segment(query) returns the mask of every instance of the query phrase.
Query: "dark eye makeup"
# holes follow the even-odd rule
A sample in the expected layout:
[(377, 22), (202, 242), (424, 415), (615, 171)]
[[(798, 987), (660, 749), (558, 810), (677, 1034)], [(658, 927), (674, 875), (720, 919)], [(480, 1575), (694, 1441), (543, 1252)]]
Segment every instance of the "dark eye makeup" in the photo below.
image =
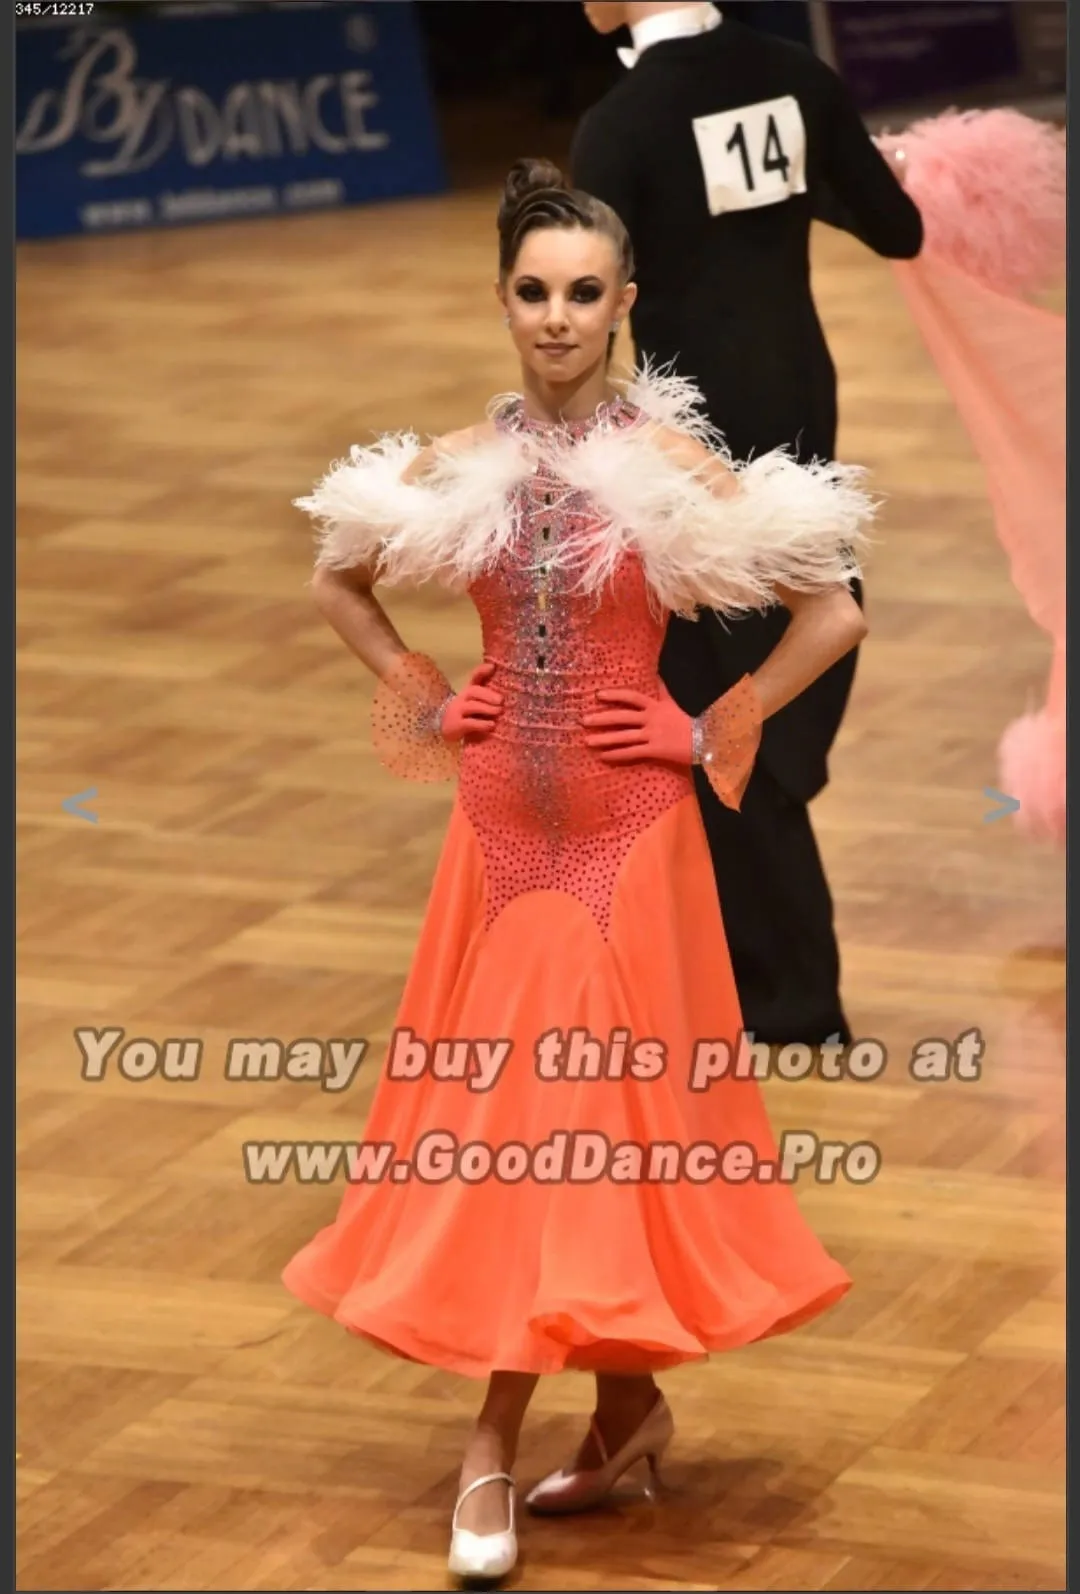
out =
[[(571, 286), (569, 296), (573, 301), (585, 304), (595, 302), (603, 296), (605, 289), (603, 283), (592, 277), (586, 277), (575, 281)], [(515, 286), (515, 293), (523, 301), (529, 303), (540, 303), (548, 297), (548, 290), (543, 282), (535, 278), (522, 278)]]

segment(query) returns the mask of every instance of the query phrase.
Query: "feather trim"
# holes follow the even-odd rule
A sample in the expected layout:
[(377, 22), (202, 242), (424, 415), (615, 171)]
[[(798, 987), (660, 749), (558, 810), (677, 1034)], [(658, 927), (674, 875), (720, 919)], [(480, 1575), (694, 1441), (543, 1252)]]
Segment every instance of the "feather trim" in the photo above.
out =
[[(801, 466), (779, 449), (741, 466), (717, 450), (702, 470), (689, 470), (644, 431), (601, 428), (562, 456), (558, 466), (563, 479), (595, 506), (579, 534), (561, 541), (553, 556), (566, 568), (578, 568), (581, 591), (597, 591), (609, 582), (621, 557), (634, 551), (641, 557), (649, 587), (661, 608), (690, 617), (702, 607), (732, 616), (776, 604), (778, 586), (806, 592), (849, 581), (861, 573), (856, 553), (868, 543), (864, 529), (877, 508), (861, 485), (866, 473), (858, 467), (818, 463)], [(733, 478), (724, 488), (710, 485), (718, 456)]]
[(724, 452), (723, 440), (706, 415), (703, 395), (693, 382), (676, 374), (672, 364), (662, 366), (651, 364), (647, 358), (634, 373), (621, 384), (626, 399), (637, 408), (652, 422), (693, 438), (715, 451)]
[(512, 501), (514, 490), (533, 468), (520, 440), (504, 433), (456, 452), (436, 452), (421, 481), (408, 484), (401, 479), (424, 448), (415, 433), (386, 435), (370, 448), (353, 447), (348, 458), (336, 463), (309, 496), (296, 500), (296, 506), (312, 517), (318, 529), (317, 567), (341, 569), (367, 564), (378, 581), (388, 585), (421, 584), (432, 579), (459, 591), (495, 564), (513, 540), (517, 520)]
[[(745, 464), (734, 464), (705, 415), (700, 391), (685, 378), (645, 365), (627, 381), (625, 395), (651, 424), (619, 425), (601, 410), (592, 432), (576, 443), (556, 429), (541, 437), (506, 431), (460, 450), (438, 451), (420, 483), (407, 485), (400, 479), (422, 450), (414, 433), (389, 435), (370, 448), (356, 447), (298, 504), (319, 526), (318, 565), (334, 569), (367, 564), (377, 580), (389, 584), (416, 584), (433, 579), (459, 591), (494, 566), (514, 541), (518, 524), (517, 489), (542, 457), (566, 487), (570, 522), (580, 528), (546, 551), (543, 558), (575, 573), (580, 591), (600, 593), (625, 555), (640, 557), (652, 597), (660, 608), (692, 617), (701, 607), (732, 615), (775, 605), (777, 586), (806, 591), (848, 581), (860, 573), (856, 555), (876, 507), (861, 485), (865, 472), (856, 467), (817, 463), (801, 466), (780, 449)], [(654, 426), (695, 440), (710, 450), (701, 468), (689, 468), (663, 445)], [(712, 482), (718, 464), (727, 468), (719, 490)]]
[(904, 134), (882, 136), (878, 145), (888, 152), (903, 151), (906, 169), (905, 186), (922, 214), (925, 230), (924, 250), (1004, 295), (1022, 297), (1052, 285), (1065, 269), (1067, 162), (1065, 131), (1008, 108), (982, 111), (948, 112), (913, 123)]
[(1020, 805), (1015, 818), (1016, 827), (1029, 837), (1050, 841), (1061, 848), (1066, 840), (1066, 729), (1064, 713), (1055, 713), (1045, 708), (1038, 712), (1023, 715), (1008, 726), (1001, 739), (998, 753), (1000, 789), (1016, 798)]

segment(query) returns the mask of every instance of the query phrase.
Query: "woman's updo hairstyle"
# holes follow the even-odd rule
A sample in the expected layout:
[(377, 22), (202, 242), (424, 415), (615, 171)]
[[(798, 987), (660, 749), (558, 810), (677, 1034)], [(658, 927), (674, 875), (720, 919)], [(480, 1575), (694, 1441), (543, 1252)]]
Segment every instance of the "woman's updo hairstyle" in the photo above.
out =
[(562, 172), (548, 160), (522, 159), (514, 163), (507, 177), (498, 213), (499, 259), (500, 277), (504, 280), (513, 269), (525, 237), (533, 230), (549, 228), (578, 228), (599, 233), (611, 241), (616, 251), (621, 286), (629, 283), (634, 273), (633, 254), (627, 230), (615, 212), (603, 202), (570, 186)]

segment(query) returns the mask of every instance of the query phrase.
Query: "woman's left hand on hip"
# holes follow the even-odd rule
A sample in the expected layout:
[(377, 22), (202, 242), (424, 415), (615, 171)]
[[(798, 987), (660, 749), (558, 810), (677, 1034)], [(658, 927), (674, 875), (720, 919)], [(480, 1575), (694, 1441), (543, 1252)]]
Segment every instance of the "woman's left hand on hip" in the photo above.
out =
[(582, 723), (588, 732), (586, 743), (607, 764), (625, 764), (643, 761), (658, 761), (689, 767), (692, 761), (692, 719), (674, 701), (661, 682), (659, 697), (653, 697), (635, 690), (615, 688), (598, 691), (596, 695), (600, 708), (582, 716)]

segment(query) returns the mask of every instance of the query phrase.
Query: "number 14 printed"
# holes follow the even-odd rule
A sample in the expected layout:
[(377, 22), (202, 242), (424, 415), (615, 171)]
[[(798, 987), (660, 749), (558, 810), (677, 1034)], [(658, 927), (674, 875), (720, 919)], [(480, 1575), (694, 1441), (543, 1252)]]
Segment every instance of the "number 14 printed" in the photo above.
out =
[(806, 144), (805, 129), (797, 100), (788, 96), (695, 119), (693, 125), (702, 166), (710, 214), (715, 215), (770, 205), (806, 191), (805, 168)]

